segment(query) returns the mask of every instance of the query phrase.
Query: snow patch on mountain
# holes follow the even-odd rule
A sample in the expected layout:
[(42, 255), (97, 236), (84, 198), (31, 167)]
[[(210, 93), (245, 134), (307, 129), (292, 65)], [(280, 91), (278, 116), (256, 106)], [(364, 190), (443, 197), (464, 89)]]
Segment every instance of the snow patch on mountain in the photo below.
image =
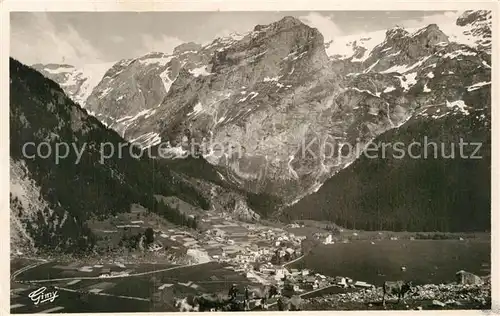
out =
[(266, 77), (262, 80), (265, 82), (269, 82), (276, 81), (276, 82), (282, 77), (280, 76), (276, 76), (271, 78), (270, 77)]
[(453, 52), (447, 53), (442, 57), (445, 58), (453, 59), (459, 56), (475, 56), (478, 54), (475, 52), (468, 51), (462, 50), (458, 50)]
[(469, 92), (472, 91), (479, 89), (484, 86), (487, 85), (491, 85), (491, 81), (488, 82), (484, 81), (483, 82), (479, 82), (474, 84), (467, 87), (467, 89)]
[(186, 158), (188, 153), (188, 151), (184, 150), (181, 145), (180, 145), (173, 147), (168, 142), (166, 148), (162, 147), (161, 149), (161, 153), (159, 153), (160, 157), (165, 158), (173, 159)]
[(352, 60), (355, 61), (363, 61), (367, 59), (373, 49), (378, 45), (384, 41), (385, 37), (385, 30), (378, 30), (380, 31), (369, 32), (361, 34), (356, 34), (341, 36), (339, 36), (333, 39), (332, 43), (329, 44), (326, 50), (327, 55), (333, 57), (340, 59), (346, 59), (351, 57), (355, 54), (358, 47), (364, 48), (366, 51), (359, 57)]
[(168, 93), (171, 87), (171, 86), (175, 80), (175, 77), (174, 79), (170, 79), (169, 72), (170, 72), (170, 68), (167, 68), (166, 70), (159, 74), (159, 76), (161, 79), (163, 83), (166, 93)]
[(397, 89), (396, 88), (392, 86), (388, 87), (386, 87), (383, 91), (383, 93), (388, 93), (393, 91)]
[(157, 145), (157, 144), (161, 143), (161, 138), (158, 133), (153, 132), (149, 132), (142, 135), (136, 138), (131, 140), (130, 142), (142, 148), (146, 148)]
[(383, 74), (384, 74), (396, 72), (402, 74), (406, 73), (414, 69), (415, 68), (420, 66), (432, 56), (427, 56), (410, 65), (395, 65), (386, 70), (379, 72)]
[(148, 109), (138, 112), (136, 115), (132, 116), (125, 116), (117, 120), (116, 119), (116, 123), (121, 123), (125, 125), (129, 125), (131, 124), (138, 119), (143, 116), (147, 118), (148, 117), (154, 114), (157, 111), (154, 109)]
[(408, 91), (411, 87), (417, 83), (416, 76), (417, 78), (417, 73), (415, 72), (401, 76), (397, 76), (400, 81), (401, 87), (403, 87), (404, 91)]
[(465, 104), (463, 100), (457, 100), (452, 102), (446, 101), (446, 106), (449, 108), (456, 108), (461, 112), (466, 115), (469, 115), (469, 111), (467, 110), (468, 106)]
[(425, 84), (423, 90), (423, 92), (427, 93), (433, 91), (429, 88), (428, 88), (427, 84)]
[[(114, 62), (110, 63), (92, 64), (85, 65), (85, 67), (78, 69), (74, 72), (74, 77), (87, 78), (80, 88), (77, 94), (72, 97), (73, 99), (83, 107), (84, 107), (87, 99), (92, 92), (92, 91), (99, 83), (103, 78), (105, 74), (114, 64)], [(65, 90), (64, 89), (64, 85), (60, 86)]]
[(187, 115), (190, 116), (196, 115), (202, 112), (203, 110), (203, 104), (202, 106), (201, 102), (198, 102), (194, 107), (192, 112), (191, 112)]
[(159, 57), (143, 58), (138, 60), (138, 62), (142, 64), (147, 66), (156, 64), (159, 66), (164, 66), (168, 64), (174, 57), (173, 55), (165, 55), (167, 56)]
[(189, 70), (189, 74), (190, 73), (195, 77), (203, 76), (207, 76), (211, 75), (211, 73), (207, 71), (207, 66), (204, 66), (200, 67)]
[(248, 94), (243, 98), (239, 99), (237, 103), (246, 102), (249, 97), (251, 101), (253, 99), (260, 93), (256, 92), (251, 92)]

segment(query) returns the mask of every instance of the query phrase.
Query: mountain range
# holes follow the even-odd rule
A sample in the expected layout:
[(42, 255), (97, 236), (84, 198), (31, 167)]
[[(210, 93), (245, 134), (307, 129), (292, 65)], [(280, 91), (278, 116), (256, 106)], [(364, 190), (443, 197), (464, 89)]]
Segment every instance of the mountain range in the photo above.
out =
[[(106, 208), (116, 210), (117, 204), (144, 203), (154, 194), (176, 195), (199, 207), (212, 207), (216, 200), (208, 195), (207, 187), (216, 186), (251, 214), (253, 210), (263, 215), (285, 220), (306, 219), (329, 220), (358, 229), (431, 230), (489, 230), (490, 199), (491, 79), (491, 11), (466, 11), (451, 25), (429, 25), (409, 30), (398, 27), (366, 34), (340, 37), (325, 44), (322, 33), (293, 17), (286, 17), (268, 25), (258, 25), (248, 33), (219, 38), (208, 44), (185, 43), (175, 48), (172, 54), (155, 52), (133, 59), (79, 68), (68, 65), (33, 65), (31, 69), (11, 59), (11, 166), (20, 182), (35, 179), (27, 187), (37, 192), (49, 189), (45, 179), (75, 181), (75, 188), (81, 188), (83, 179), (103, 168), (121, 173), (121, 179), (101, 179), (115, 184), (102, 188), (111, 195), (123, 193), (128, 198), (115, 202), (99, 192), (99, 182), (84, 189), (100, 196), (94, 205), (87, 205), (88, 193), (64, 193), (72, 187), (54, 189), (56, 196), (47, 208), (52, 209), (64, 199), (74, 199), (52, 215), (67, 219), (67, 212), (79, 223), (85, 223), (87, 210), (96, 209), (96, 214), (106, 213)], [(124, 139), (142, 148), (156, 151), (165, 143), (172, 159), (113, 162), (116, 166), (97, 166), (90, 150), (87, 170), (67, 165), (71, 172), (56, 172), (62, 167), (21, 159), (18, 146), (25, 141), (48, 139), (77, 139), (97, 143), (106, 140), (117, 142)], [(358, 152), (343, 152), (343, 144), (349, 144), (362, 149), (373, 141), (421, 141), (424, 136), (437, 142), (457, 142), (461, 137), (471, 142), (481, 142), (484, 159), (473, 161), (441, 159), (367, 159)], [(182, 158), (193, 148), (203, 158)], [(321, 150), (331, 144), (329, 154)], [(163, 184), (151, 186), (151, 179)], [(181, 182), (187, 189), (175, 188)], [(144, 176), (132, 174), (140, 169)]]

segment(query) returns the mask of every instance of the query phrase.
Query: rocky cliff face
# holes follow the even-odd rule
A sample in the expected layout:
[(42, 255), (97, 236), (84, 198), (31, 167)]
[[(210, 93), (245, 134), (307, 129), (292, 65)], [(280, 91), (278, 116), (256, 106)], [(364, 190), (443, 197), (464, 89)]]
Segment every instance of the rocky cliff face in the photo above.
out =
[[(424, 108), (462, 101), (473, 108), (490, 87), (491, 77), (491, 11), (466, 11), (452, 24), (433, 24), (413, 29), (396, 28), (359, 35), (340, 37), (326, 45), (320, 32), (291, 17), (266, 25), (258, 25), (250, 32), (217, 39), (205, 47), (190, 42), (177, 47), (171, 55), (156, 53), (117, 63), (107, 72), (86, 101), (89, 111), (128, 140), (145, 147), (155, 146), (162, 142), (168, 142), (170, 156), (194, 151), (201, 154), (223, 174), (225, 181), (256, 194), (267, 193), (281, 198), (290, 204), (319, 189), (324, 181), (353, 162), (369, 141), (404, 124)], [(354, 152), (340, 151), (344, 143), (360, 149)]]
[[(226, 169), (232, 180), (253, 191), (271, 190), (279, 191), (286, 187), (285, 182), (296, 182), (307, 173), (321, 173), (317, 165), (304, 171), (296, 170), (303, 161), (293, 158), (305, 138), (324, 131), (325, 127), (310, 121), (308, 117), (315, 115), (320, 120), (327, 120), (327, 112), (339, 87), (337, 75), (328, 67), (328, 59), (324, 51), (322, 34), (293, 18), (286, 18), (268, 26), (257, 26), (254, 31), (236, 40), (218, 40), (202, 49), (200, 53), (212, 56), (206, 65), (198, 64), (198, 69), (203, 67), (208, 70), (198, 75), (188, 70), (181, 71), (169, 94), (153, 116), (139, 119), (125, 136), (131, 140), (155, 131), (160, 138), (169, 141), (172, 146), (184, 146), (184, 151), (193, 144), (207, 144), (208, 150), (203, 153), (207, 160)], [(225, 149), (221, 152), (211, 152), (211, 144), (218, 144)], [(225, 45), (215, 50), (213, 49), (223, 41), (227, 41)]]
[[(269, 192), (293, 200), (319, 185), (334, 172), (356, 157), (351, 155), (339, 163), (335, 145), (344, 142), (363, 142), (404, 121), (411, 114), (407, 106), (391, 105), (368, 90), (351, 87), (332, 65), (325, 51), (322, 35), (315, 29), (310, 28), (295, 18), (287, 17), (273, 24), (257, 27), (248, 34), (217, 40), (197, 51), (196, 47), (190, 50), (198, 59), (192, 58), (190, 65), (183, 64), (162, 103), (157, 107), (142, 111), (140, 115), (128, 119), (131, 123), (123, 135), (128, 139), (146, 146), (154, 145), (164, 140), (181, 151), (193, 147), (209, 147), (203, 154), (208, 161), (223, 168), (231, 181), (253, 192)], [(210, 150), (214, 143), (225, 149), (215, 152)], [(322, 152), (327, 145), (332, 145), (329, 153)]]
[[(395, 230), (442, 230), (447, 231), (488, 230), (490, 225), (491, 103), (491, 56), (485, 40), (473, 41), (471, 45), (454, 42), (434, 24), (411, 33), (399, 28), (387, 30), (385, 40), (371, 50), (365, 60), (360, 61), (354, 57), (333, 61), (349, 80), (346, 85), (409, 111), (407, 118), (403, 123), (378, 135), (374, 141), (375, 149), (362, 154), (360, 158), (325, 182), (319, 190), (280, 212), (283, 219), (328, 219), (345, 226), (360, 229)], [(492, 20), (484, 13), (469, 13), (465, 14), (457, 21), (458, 25), (471, 26), (479, 30)], [(409, 157), (408, 146), (415, 142), (419, 148), (420, 158)], [(460, 139), (471, 145), (464, 149), (464, 157), (458, 155)], [(403, 157), (392, 145), (400, 143), (405, 151)], [(422, 157), (424, 146), (429, 152), (427, 157)], [(381, 144), (389, 145), (389, 151), (385, 152)], [(476, 149), (475, 158), (470, 158)]]
[(461, 38), (462, 42), (480, 50), (483, 50), (491, 54), (491, 39), (492, 15), (491, 11), (480, 10), (476, 11), (471, 10), (467, 10), (457, 19), (456, 24), (461, 31), (457, 37)]
[(464, 99), (437, 105), (429, 105), (418, 110), (411, 119), (400, 127), (381, 134), (374, 140), (372, 149), (363, 153), (354, 163), (327, 180), (319, 190), (281, 211), (281, 219), (286, 220), (308, 219), (329, 220), (345, 227), (364, 230), (421, 231), (489, 231), (491, 218), (491, 108), (489, 87), (483, 86), (463, 95)]

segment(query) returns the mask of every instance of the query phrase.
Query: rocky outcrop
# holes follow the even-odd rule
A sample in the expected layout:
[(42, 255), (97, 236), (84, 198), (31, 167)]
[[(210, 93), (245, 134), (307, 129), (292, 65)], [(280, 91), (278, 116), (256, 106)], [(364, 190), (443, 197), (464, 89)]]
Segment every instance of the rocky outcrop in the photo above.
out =
[(483, 285), (484, 283), (483, 279), (473, 273), (462, 270), (461, 270), (456, 273), (457, 283), (463, 285)]
[[(484, 285), (466, 286), (451, 283), (438, 285), (429, 284), (418, 286), (415, 294), (406, 299), (406, 304), (393, 304), (387, 305), (387, 309), (409, 310), (461, 309), (481, 309), (486, 310), (491, 309), (491, 285), (486, 283)], [(378, 288), (367, 290), (336, 294), (307, 299), (305, 302), (304, 310), (376, 310), (382, 308), (381, 304), (376, 303), (381, 301), (383, 292), (382, 288)]]
[[(345, 227), (368, 230), (445, 231), (478, 231), (490, 229), (490, 175), (491, 153), (490, 89), (487, 85), (469, 92), (463, 87), (462, 100), (452, 102), (446, 101), (419, 107), (412, 118), (398, 128), (390, 130), (378, 136), (373, 142), (370, 150), (363, 153), (360, 158), (325, 182), (319, 190), (282, 211), (282, 219), (327, 219)], [(477, 144), (464, 147), (463, 154), (459, 153), (460, 140), (468, 144)], [(411, 143), (421, 147), (415, 153), (409, 151)], [(438, 94), (436, 98), (446, 98), (450, 96)], [(461, 90), (456, 90), (452, 93), (456, 94)]]
[[(205, 47), (195, 43), (182, 44), (170, 55), (152, 53), (133, 60), (121, 61), (108, 71), (87, 101), (87, 108), (103, 122), (120, 133), (124, 138), (143, 147), (154, 147), (162, 142), (168, 143), (167, 150), (170, 155), (200, 154), (224, 175), (223, 181), (257, 195), (266, 193), (290, 204), (318, 190), (327, 179), (353, 162), (369, 141), (418, 117), (429, 115), (428, 119), (440, 119), (444, 112), (429, 113), (431, 107), (442, 112), (447, 103), (462, 102), (475, 109), (488, 98), (491, 65), (491, 11), (467, 11), (452, 25), (433, 24), (416, 29), (393, 28), (361, 35), (338, 37), (326, 45), (320, 32), (291, 17), (266, 25), (259, 25), (246, 34), (236, 34), (216, 39)], [(339, 152), (345, 143), (361, 150), (352, 152)]]
[(491, 53), (491, 42), (492, 38), (491, 34), (492, 22), (492, 11), (479, 10), (475, 11), (471, 10), (467, 10), (458, 18), (456, 24), (463, 28), (461, 35), (463, 41), (477, 49), (486, 51)]
[[(322, 34), (290, 16), (270, 25), (258, 26), (251, 32), (243, 36), (224, 40), (219, 39), (202, 49), (200, 53), (213, 54), (204, 75), (194, 76), (188, 71), (181, 71), (169, 94), (153, 116), (139, 119), (124, 137), (133, 139), (139, 135), (148, 135), (153, 129), (159, 138), (169, 141), (172, 146), (182, 146), (186, 149), (193, 144), (217, 144), (225, 148), (224, 152), (205, 151), (204, 156), (208, 161), (227, 170), (229, 180), (255, 193), (266, 191), (292, 200), (314, 188), (337, 170), (338, 153), (330, 152), (328, 157), (319, 151), (329, 139), (341, 142), (369, 139), (399, 123), (409, 115), (406, 110), (391, 106), (368, 92), (345, 88), (342, 79), (331, 67), (324, 48)], [(352, 156), (345, 159), (343, 165), (356, 157)]]

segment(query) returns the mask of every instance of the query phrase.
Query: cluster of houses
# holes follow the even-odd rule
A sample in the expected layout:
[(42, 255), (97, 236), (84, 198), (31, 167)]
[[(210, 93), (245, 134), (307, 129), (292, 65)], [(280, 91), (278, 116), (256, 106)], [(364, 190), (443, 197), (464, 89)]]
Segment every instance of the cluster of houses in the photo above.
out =
[(294, 291), (298, 293), (333, 286), (347, 288), (372, 288), (375, 286), (362, 281), (355, 281), (347, 277), (340, 277), (342, 276), (333, 277), (314, 272), (308, 269), (289, 269), (283, 266), (279, 266), (275, 265), (270, 262), (262, 263), (257, 266), (254, 266), (254, 271), (248, 274), (253, 277), (256, 275), (259, 276), (260, 280), (265, 280), (269, 283), (279, 284), (283, 285), (287, 283), (293, 287)]
[(225, 219), (223, 225), (213, 225), (211, 229), (207, 230), (203, 235), (201, 243), (211, 252), (214, 260), (222, 261), (234, 264), (244, 268), (256, 262), (268, 262), (276, 255), (277, 249), (280, 256), (295, 256), (300, 255), (301, 241), (306, 237), (296, 236), (281, 229), (264, 227), (254, 224), (244, 224), (240, 226)]
[(361, 281), (353, 281), (352, 279), (344, 277), (330, 277), (319, 273), (315, 273), (308, 269), (288, 269), (284, 267), (278, 267), (269, 263), (260, 265), (257, 272), (265, 279), (270, 282), (274, 282), (278, 284), (282, 284), (286, 283), (292, 286), (294, 291), (298, 293), (332, 286), (345, 287), (343, 288), (351, 287), (370, 288), (374, 286)]

